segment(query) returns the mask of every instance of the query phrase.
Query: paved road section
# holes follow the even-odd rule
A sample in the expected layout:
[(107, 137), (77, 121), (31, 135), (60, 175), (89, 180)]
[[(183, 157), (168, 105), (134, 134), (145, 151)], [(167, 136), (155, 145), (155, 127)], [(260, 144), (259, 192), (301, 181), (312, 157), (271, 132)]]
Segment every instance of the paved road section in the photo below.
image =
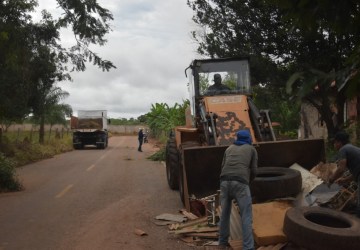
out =
[[(158, 226), (153, 223), (155, 216), (164, 213), (177, 213), (179, 209), (183, 207), (177, 191), (172, 191), (167, 187), (165, 168), (163, 163), (150, 161), (145, 159), (157, 150), (152, 144), (144, 144), (142, 153), (137, 151), (137, 137), (133, 136), (110, 137), (108, 149), (101, 150), (90, 147), (58, 155), (53, 158), (25, 166), (18, 170), (18, 175), (24, 186), (24, 191), (0, 194), (0, 250), (17, 249), (35, 250), (50, 249), (188, 249), (190, 248), (167, 232), (167, 228)], [(139, 236), (133, 233), (135, 229), (140, 229), (146, 232), (148, 236)]]

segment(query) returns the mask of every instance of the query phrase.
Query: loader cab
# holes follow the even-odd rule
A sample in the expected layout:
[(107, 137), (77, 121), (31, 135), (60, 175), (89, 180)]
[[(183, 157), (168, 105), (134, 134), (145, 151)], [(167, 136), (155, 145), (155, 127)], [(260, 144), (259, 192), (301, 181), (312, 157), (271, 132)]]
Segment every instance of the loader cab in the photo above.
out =
[[(186, 74), (189, 79), (189, 88), (191, 111), (192, 115), (196, 115), (196, 108), (200, 100), (207, 96), (236, 95), (244, 95), (248, 96), (251, 95), (250, 75), (249, 68), (249, 58), (230, 58), (228, 59), (216, 59), (194, 60), (186, 70)], [(216, 75), (220, 75), (222, 80), (222, 84), (226, 86), (227, 90), (217, 91), (211, 90), (208, 88), (214, 84), (214, 75), (216, 78)]]

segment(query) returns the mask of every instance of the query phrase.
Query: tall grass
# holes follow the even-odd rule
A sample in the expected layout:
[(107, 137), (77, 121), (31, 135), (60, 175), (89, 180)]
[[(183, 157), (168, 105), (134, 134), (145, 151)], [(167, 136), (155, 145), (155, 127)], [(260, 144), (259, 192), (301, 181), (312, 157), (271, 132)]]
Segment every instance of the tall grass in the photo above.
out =
[(47, 132), (45, 136), (45, 144), (38, 144), (38, 133), (30, 134), (29, 130), (21, 133), (15, 132), (9, 132), (3, 133), (0, 142), (0, 191), (15, 191), (21, 189), (21, 185), (16, 176), (16, 167), (22, 166), (34, 162), (44, 159), (53, 157), (54, 155), (73, 150), (72, 149), (72, 137), (71, 133), (51, 133)]

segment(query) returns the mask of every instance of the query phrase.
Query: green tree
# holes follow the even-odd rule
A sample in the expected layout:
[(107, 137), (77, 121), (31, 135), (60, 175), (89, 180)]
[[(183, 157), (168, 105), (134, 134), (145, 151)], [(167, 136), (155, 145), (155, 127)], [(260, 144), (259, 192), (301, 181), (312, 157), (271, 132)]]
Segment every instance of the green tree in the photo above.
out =
[(147, 119), (147, 123), (152, 133), (155, 137), (159, 137), (165, 133), (166, 135), (177, 126), (184, 125), (185, 123), (185, 111), (189, 104), (189, 100), (184, 100), (182, 104), (175, 103), (173, 107), (171, 107), (165, 103), (158, 103), (152, 104), (151, 110), (146, 115)]
[(49, 123), (51, 127), (56, 124), (61, 124), (65, 126), (68, 124), (68, 120), (65, 118), (71, 116), (73, 112), (72, 108), (70, 105), (61, 103), (56, 103), (58, 104), (53, 105), (51, 109), (50, 108), (48, 113), (47, 113), (45, 118), (47, 119), (45, 121), (48, 125)]
[[(115, 67), (111, 62), (103, 59), (90, 50), (90, 46), (95, 45), (103, 46), (106, 42), (105, 36), (110, 30), (109, 22), (113, 19), (111, 13), (99, 5), (96, 0), (83, 1), (79, 0), (58, 0), (57, 4), (65, 13), (55, 20), (47, 11), (42, 11), (42, 20), (38, 23), (34, 23), (30, 14), (38, 4), (36, 0), (18, 0), (14, 1), (0, 1), (0, 121), (21, 120), (39, 106), (37, 99), (42, 100), (41, 96), (44, 92), (50, 90), (55, 81), (60, 81), (71, 78), (70, 74), (71, 70), (84, 71), (87, 62), (91, 62), (105, 71)], [(61, 44), (59, 32), (61, 28), (72, 28), (77, 43), (69, 48), (64, 48)], [(40, 64), (42, 71), (37, 68)], [(36, 93), (40, 95), (38, 99)]]
[[(351, 97), (360, 93), (359, 74), (352, 74), (358, 70), (360, 65), (360, 42), (359, 38), (360, 32), (360, 4), (358, 1), (348, 0), (341, 1), (321, 0), (323, 1), (315, 0), (292, 1), (284, 0), (273, 0), (284, 13), (284, 19), (288, 19), (292, 29), (298, 29), (305, 33), (322, 32), (326, 35), (342, 42), (338, 48), (342, 53), (341, 68), (336, 71), (337, 86), (344, 84), (344, 79), (348, 80), (347, 96)], [(324, 74), (314, 71), (309, 71), (309, 76), (321, 79), (328, 77), (328, 74)], [(331, 70), (330, 74), (335, 73)], [(332, 79), (335, 76), (331, 75)]]
[(300, 109), (300, 103), (298, 99), (293, 98), (288, 94), (286, 92), (285, 88), (279, 88), (276, 86), (270, 85), (265, 87), (259, 85), (253, 87), (253, 99), (256, 105), (260, 109), (266, 109), (270, 110), (271, 116), (272, 121), (279, 122), (280, 124), (280, 132), (285, 133), (290, 132), (297, 133), (298, 128), (300, 121), (300, 115), (299, 117)]
[[(68, 116), (72, 114), (72, 109), (67, 105), (63, 105), (58, 103), (63, 99), (69, 95), (67, 92), (63, 91), (58, 87), (53, 87), (50, 89), (46, 89), (42, 90), (42, 95), (35, 95), (41, 98), (33, 112), (34, 118), (40, 126), (39, 133), (39, 143), (42, 144), (44, 143), (44, 137), (45, 131), (44, 129), (46, 121), (50, 122), (57, 121), (63, 121), (66, 115)], [(62, 119), (58, 117), (59, 115), (63, 115)]]
[[(331, 119), (330, 98), (333, 90), (329, 87), (334, 78), (330, 81), (329, 72), (340, 72), (347, 63), (349, 57), (359, 41), (358, 27), (350, 32), (338, 32), (325, 23), (327, 15), (333, 15), (337, 8), (335, 3), (330, 7), (331, 1), (310, 1), (270, 0), (266, 1), (256, 0), (241, 0), (233, 1), (211, 0), (188, 0), (188, 4), (194, 11), (194, 21), (203, 27), (202, 33), (193, 32), (194, 39), (199, 43), (198, 52), (211, 57), (250, 56), (251, 84), (274, 85), (284, 89), (288, 80), (293, 83), (295, 95), (308, 101), (317, 108), (328, 129), (329, 137), (335, 132), (335, 127)], [(314, 15), (318, 25), (313, 29), (307, 29), (305, 25), (299, 25), (294, 21), (289, 10), (305, 9), (304, 3), (317, 10), (321, 2), (333, 10), (327, 14), (326, 9), (321, 9), (321, 16)], [(351, 25), (358, 19), (359, 3), (353, 3), (348, 6), (355, 8), (349, 13), (353, 14)], [(306, 11), (297, 14), (298, 19), (306, 20), (310, 12), (306, 15), (301, 15)], [(319, 80), (321, 76), (327, 75), (327, 79)]]
[(28, 95), (29, 91), (31, 70), (29, 66), (32, 55), (32, 51), (29, 45), (29, 38), (33, 26), (29, 24), (32, 18), (27, 13), (34, 10), (37, 1), (1, 1), (0, 4), (0, 120), (2, 123), (6, 121), (9, 122), (22, 120), (30, 111), (28, 104)]
[(147, 118), (146, 115), (141, 115), (136, 119), (141, 123), (146, 123), (147, 122)]

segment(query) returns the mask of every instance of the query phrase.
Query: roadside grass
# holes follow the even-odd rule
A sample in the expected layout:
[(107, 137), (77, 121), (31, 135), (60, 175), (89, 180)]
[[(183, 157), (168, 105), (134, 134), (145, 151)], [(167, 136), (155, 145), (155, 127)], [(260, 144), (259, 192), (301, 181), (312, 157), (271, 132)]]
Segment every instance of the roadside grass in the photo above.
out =
[(21, 190), (22, 186), (16, 175), (16, 168), (21, 166), (41, 160), (53, 157), (55, 155), (73, 150), (72, 145), (72, 137), (70, 133), (66, 133), (61, 136), (58, 135), (51, 137), (51, 135), (45, 135), (45, 144), (38, 144), (38, 137), (34, 134), (30, 136), (24, 134), (20, 136), (16, 133), (7, 132), (9, 133), (4, 133), (0, 143), (0, 192), (16, 191)]
[(10, 159), (5, 157), (4, 154), (0, 153), (0, 192), (14, 191), (18, 191), (22, 189), (22, 186), (16, 175), (15, 163), (14, 161)]
[(159, 151), (156, 152), (147, 158), (148, 159), (154, 161), (165, 161), (166, 159), (166, 152), (165, 147), (161, 147), (159, 150)]
[[(16, 132), (9, 132), (3, 133), (0, 142), (0, 192), (18, 191), (23, 188), (16, 175), (16, 168), (28, 164), (52, 157), (59, 154), (73, 150), (72, 141), (72, 133), (51, 133), (47, 132), (44, 137), (46, 143), (42, 144), (38, 143), (39, 138), (37, 132), (25, 131), (20, 133)], [(149, 160), (156, 161), (165, 161), (165, 151), (166, 138), (156, 139), (148, 138), (160, 149), (152, 155), (148, 157)], [(109, 137), (116, 135), (117, 136), (120, 134), (109, 134)], [(133, 160), (129, 156), (126, 160)]]

